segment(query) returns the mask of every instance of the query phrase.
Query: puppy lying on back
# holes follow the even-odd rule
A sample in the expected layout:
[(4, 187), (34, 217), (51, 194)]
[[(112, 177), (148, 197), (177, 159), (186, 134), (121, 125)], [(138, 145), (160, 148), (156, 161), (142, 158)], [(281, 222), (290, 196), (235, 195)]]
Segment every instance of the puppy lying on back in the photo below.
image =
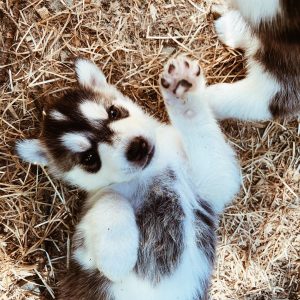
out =
[(231, 47), (244, 49), (248, 64), (248, 73), (246, 79), (230, 84), (224, 83), (213, 85), (208, 89), (209, 95), (209, 101), (218, 118), (235, 118), (247, 120), (266, 120), (274, 118), (300, 114), (300, 1), (290, 0), (230, 0), (230, 4), (232, 8), (214, 23), (219, 39), (225, 44)]
[(215, 231), (219, 213), (239, 190), (240, 182), (239, 168), (233, 151), (225, 141), (215, 119), (202, 95), (206, 89), (203, 75), (197, 63), (183, 56), (179, 56), (167, 64), (161, 78), (161, 88), (172, 125), (164, 125), (143, 112), (141, 108), (119, 92), (115, 87), (107, 83), (103, 74), (92, 62), (81, 59), (77, 60), (76, 66), (79, 88), (67, 94), (48, 109), (43, 123), (42, 136), (38, 139), (20, 141), (17, 146), (18, 153), (26, 161), (49, 165), (50, 170), (56, 177), (89, 192), (83, 215), (74, 235), (71, 266), (65, 279), (61, 284), (58, 298), (62, 300), (97, 300), (195, 300), (206, 299), (215, 253)]

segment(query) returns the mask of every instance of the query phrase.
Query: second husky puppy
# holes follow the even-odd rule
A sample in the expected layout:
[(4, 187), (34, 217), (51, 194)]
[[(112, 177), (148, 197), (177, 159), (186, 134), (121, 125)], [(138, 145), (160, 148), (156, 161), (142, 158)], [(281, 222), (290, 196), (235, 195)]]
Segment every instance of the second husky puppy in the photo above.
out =
[(232, 0), (228, 2), (232, 8), (215, 22), (216, 31), (221, 41), (231, 47), (244, 49), (248, 65), (248, 73), (246, 78), (231, 84), (227, 83), (216, 84), (208, 87), (208, 100), (217, 117), (221, 119), (228, 118), (236, 118), (246, 120), (267, 120), (278, 117), (291, 116), (300, 114), (300, 1), (288, 0)]

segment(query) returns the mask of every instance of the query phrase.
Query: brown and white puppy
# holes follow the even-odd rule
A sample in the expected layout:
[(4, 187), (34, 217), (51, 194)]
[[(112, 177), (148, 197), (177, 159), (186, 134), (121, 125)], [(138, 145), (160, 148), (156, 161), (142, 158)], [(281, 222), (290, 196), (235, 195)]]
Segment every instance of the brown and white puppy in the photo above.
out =
[(79, 87), (53, 103), (46, 113), (41, 138), (19, 142), (17, 148), (19, 155), (27, 161), (48, 165), (51, 173), (63, 180), (89, 192), (83, 216), (76, 228), (73, 244), (71, 267), (60, 287), (59, 299), (64, 300), (175, 300), (195, 300), (206, 299), (207, 292), (215, 254), (215, 231), (218, 218), (217, 214), (233, 197), (239, 189), (240, 183), (239, 168), (233, 151), (225, 141), (220, 129), (203, 96), (205, 87), (203, 74), (196, 62), (181, 55), (168, 63), (161, 77), (161, 88), (172, 125), (162, 124), (143, 112), (143, 110), (106, 81), (101, 71), (91, 62), (81, 59), (75, 63)]
[(223, 43), (233, 48), (241, 48), (245, 50), (248, 66), (248, 73), (245, 79), (230, 84), (224, 83), (213, 85), (208, 88), (208, 100), (217, 117), (221, 119), (228, 118), (236, 118), (246, 120), (266, 120), (279, 117), (296, 115), (300, 113), (300, 1), (296, 0), (230, 0), (231, 9), (215, 22), (216, 32)]

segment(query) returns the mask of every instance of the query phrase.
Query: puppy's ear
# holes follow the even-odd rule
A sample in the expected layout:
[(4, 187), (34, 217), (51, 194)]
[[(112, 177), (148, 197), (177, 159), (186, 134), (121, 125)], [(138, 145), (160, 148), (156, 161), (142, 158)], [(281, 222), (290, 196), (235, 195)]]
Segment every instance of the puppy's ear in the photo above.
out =
[(37, 139), (25, 139), (27, 140), (18, 141), (16, 145), (16, 150), (19, 156), (24, 160), (30, 163), (41, 165), (46, 165), (48, 164), (48, 160), (46, 152), (43, 146), (39, 140)]
[(86, 59), (80, 58), (78, 58), (75, 62), (75, 70), (77, 77), (78, 83), (83, 87), (90, 89), (94, 91), (100, 90), (107, 85), (107, 82), (105, 77), (101, 70), (92, 62)]

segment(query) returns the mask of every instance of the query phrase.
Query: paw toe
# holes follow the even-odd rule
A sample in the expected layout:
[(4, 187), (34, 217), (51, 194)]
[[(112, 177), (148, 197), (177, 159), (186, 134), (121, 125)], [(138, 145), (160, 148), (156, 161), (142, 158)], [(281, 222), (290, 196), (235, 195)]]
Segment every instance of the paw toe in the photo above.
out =
[(168, 89), (166, 88), (169, 88), (170, 84), (166, 79), (162, 77), (161, 80), (161, 84), (164, 88)]
[(171, 63), (168, 68), (168, 73), (170, 74), (174, 73), (175, 69), (175, 65)]

